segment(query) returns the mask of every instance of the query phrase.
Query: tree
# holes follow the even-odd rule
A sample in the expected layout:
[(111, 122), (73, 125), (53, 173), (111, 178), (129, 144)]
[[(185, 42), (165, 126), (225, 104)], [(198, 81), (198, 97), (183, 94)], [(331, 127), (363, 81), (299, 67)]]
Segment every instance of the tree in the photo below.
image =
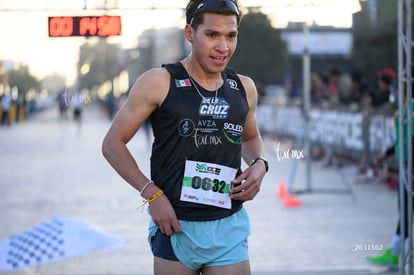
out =
[(376, 72), (384, 68), (389, 67), (395, 69), (398, 67), (397, 38), (396, 23), (391, 27), (374, 28), (376, 30), (368, 30), (354, 33), (353, 58), (354, 62), (360, 69), (366, 73), (367, 77), (371, 83), (375, 83), (376, 79)]
[(91, 89), (104, 83), (105, 81), (110, 80), (118, 73), (119, 67), (119, 61), (120, 49), (119, 45), (109, 44), (102, 38), (97, 44), (90, 44), (86, 43), (81, 45), (79, 53), (78, 70), (79, 73), (78, 80), (79, 89)]
[(239, 73), (248, 75), (254, 79), (257, 83), (264, 85), (272, 83), (281, 78), (286, 70), (288, 63), (288, 56), (287, 47), (281, 37), (279, 30), (272, 27), (270, 21), (265, 14), (251, 11), (244, 16), (239, 28), (238, 43), (237, 49), (229, 66), (234, 67)]
[(372, 84), (376, 85), (376, 72), (384, 68), (391, 68), (396, 70), (398, 66), (398, 58), (397, 41), (398, 37), (397, 28), (398, 21), (397, 14), (397, 1), (379, 0), (377, 3), (377, 12), (376, 19), (372, 20), (369, 15), (369, 11), (368, 6), (364, 5), (361, 11), (354, 18), (354, 24), (353, 28), (354, 32), (353, 49), (352, 58), (357, 67), (366, 74), (368, 81)]
[(47, 89), (51, 94), (56, 94), (60, 91), (64, 90), (66, 86), (65, 80), (66, 81), (64, 76), (56, 74), (55, 74), (47, 76), (43, 79), (42, 80), (42, 87)]
[(8, 81), (9, 86), (12, 87), (17, 87), (20, 94), (21, 94), (25, 95), (27, 91), (31, 90), (32, 89), (38, 90), (40, 86), (40, 82), (32, 75), (29, 72), (28, 68), (26, 67), (19, 67), (18, 69), (9, 71), (6, 74)]

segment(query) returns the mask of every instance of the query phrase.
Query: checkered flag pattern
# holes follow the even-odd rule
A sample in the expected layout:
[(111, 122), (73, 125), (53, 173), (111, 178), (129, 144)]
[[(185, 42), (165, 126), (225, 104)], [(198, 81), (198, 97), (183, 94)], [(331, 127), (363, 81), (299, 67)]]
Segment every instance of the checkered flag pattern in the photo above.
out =
[(72, 218), (64, 217), (62, 218), (54, 218), (33, 227), (20, 233), (12, 235), (8, 238), (0, 242), (0, 271), (10, 271), (48, 263), (54, 261), (71, 257), (80, 256), (104, 248), (109, 248), (118, 245), (122, 242), (122, 238), (108, 234), (95, 226)]
[(34, 227), (33, 229), (11, 236), (9, 241), (9, 250), (6, 261), (10, 266), (16, 269), (20, 267), (35, 265), (47, 261), (49, 261), (63, 257), (65, 254), (63, 246), (64, 242), (63, 237), (63, 224), (60, 220), (53, 219), (52, 221), (46, 222)]

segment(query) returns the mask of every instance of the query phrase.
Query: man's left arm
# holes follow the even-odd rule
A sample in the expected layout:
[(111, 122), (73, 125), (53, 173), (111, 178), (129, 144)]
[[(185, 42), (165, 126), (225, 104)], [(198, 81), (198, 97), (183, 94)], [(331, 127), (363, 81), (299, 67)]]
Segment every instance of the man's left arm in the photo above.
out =
[(246, 91), (247, 101), (248, 99), (249, 109), (243, 130), (242, 155), (244, 161), (248, 164), (255, 162), (242, 172), (232, 183), (231, 194), (232, 192), (232, 198), (244, 201), (251, 200), (257, 195), (260, 190), (260, 186), (267, 169), (267, 164), (264, 159), (264, 145), (257, 124), (255, 113), (257, 102), (257, 91), (253, 81), (249, 78), (241, 75), (240, 78)]

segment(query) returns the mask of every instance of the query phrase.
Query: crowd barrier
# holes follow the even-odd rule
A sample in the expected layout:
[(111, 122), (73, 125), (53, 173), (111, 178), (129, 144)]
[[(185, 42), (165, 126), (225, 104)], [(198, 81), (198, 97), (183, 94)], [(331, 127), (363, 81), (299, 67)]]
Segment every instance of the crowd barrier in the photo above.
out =
[[(10, 107), (9, 113), (9, 117), (10, 123), (14, 123), (18, 121), (23, 121), (25, 118), (25, 111), (24, 106), (19, 106), (21, 107), (16, 106), (16, 104), (12, 104)], [(2, 117), (3, 113), (1, 105), (0, 108), (0, 122), (1, 122), (3, 118)]]
[[(395, 134), (393, 118), (395, 110), (389, 107), (379, 108), (375, 108), (369, 107), (361, 108), (357, 111), (353, 111), (347, 106), (337, 106), (328, 108), (311, 108), (309, 115), (309, 122), (308, 135), (313, 145), (323, 145), (323, 147), (328, 148), (335, 154), (352, 159), (368, 163), (372, 161), (375, 156), (384, 151), (394, 144)], [(282, 137), (299, 138), (304, 136), (306, 127), (305, 122), (305, 118), (303, 110), (297, 106), (280, 106), (260, 105), (257, 109), (257, 118), (259, 127), (262, 133)]]

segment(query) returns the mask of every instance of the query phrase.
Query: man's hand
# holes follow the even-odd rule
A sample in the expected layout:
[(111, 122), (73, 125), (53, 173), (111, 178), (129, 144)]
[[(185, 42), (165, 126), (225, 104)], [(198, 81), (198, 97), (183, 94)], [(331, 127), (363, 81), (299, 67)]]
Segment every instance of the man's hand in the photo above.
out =
[(230, 190), (231, 194), (231, 198), (234, 199), (244, 201), (252, 200), (259, 193), (262, 180), (266, 172), (265, 165), (260, 161), (249, 167), (242, 173), (236, 178), (232, 182), (232, 186)]
[(177, 217), (173, 208), (169, 200), (166, 195), (161, 195), (160, 197), (150, 203), (149, 207), (152, 219), (155, 224), (163, 234), (170, 236), (174, 233), (180, 233), (182, 230), (181, 226), (178, 221)]

